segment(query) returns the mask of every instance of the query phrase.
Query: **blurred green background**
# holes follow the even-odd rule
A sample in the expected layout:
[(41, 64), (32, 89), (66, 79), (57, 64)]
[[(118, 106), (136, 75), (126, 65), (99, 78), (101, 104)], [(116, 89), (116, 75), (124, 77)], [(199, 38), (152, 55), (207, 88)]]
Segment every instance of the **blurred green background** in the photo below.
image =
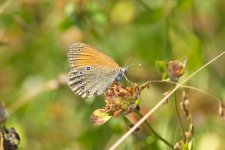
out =
[[(171, 60), (187, 58), (187, 69), (184, 78), (217, 55), (225, 50), (225, 0), (219, 0), (128, 0), (17, 0), (0, 0), (0, 101), (4, 102), (10, 115), (6, 123), (6, 127), (15, 127), (21, 137), (20, 149), (27, 150), (73, 150), (99, 150), (108, 148), (128, 130), (121, 117), (112, 119), (102, 126), (95, 126), (88, 120), (94, 110), (104, 107), (104, 99), (100, 96), (87, 100), (83, 100), (72, 92), (65, 82), (69, 68), (67, 58), (67, 49), (69, 44), (78, 41), (87, 43), (97, 47), (112, 57), (120, 66), (124, 66), (129, 57), (134, 56), (127, 64), (141, 63), (144, 67), (133, 67), (129, 69), (128, 78), (132, 81), (140, 84), (148, 80), (153, 80), (162, 78), (155, 68), (155, 60)], [(218, 101), (198, 92), (187, 90), (190, 102), (195, 130), (193, 141), (194, 149), (201, 150), (220, 150), (225, 149), (224, 143), (225, 139), (225, 124), (218, 114)], [(206, 90), (218, 97), (225, 98), (225, 60), (223, 56), (190, 80), (187, 84)], [(149, 120), (154, 128), (166, 139), (174, 144), (182, 138), (173, 102), (171, 100), (154, 113)], [(144, 128), (140, 132), (129, 137), (119, 148), (124, 150), (169, 149), (165, 144), (158, 140)], [(168, 84), (152, 84), (149, 90), (142, 91), (140, 106), (143, 113), (151, 109), (162, 97), (162, 93), (166, 92), (169, 88)], [(139, 119), (131, 114), (129, 118), (134, 122)], [(181, 101), (181, 91), (178, 91), (178, 96)], [(184, 124), (188, 126), (187, 120), (183, 120)]]

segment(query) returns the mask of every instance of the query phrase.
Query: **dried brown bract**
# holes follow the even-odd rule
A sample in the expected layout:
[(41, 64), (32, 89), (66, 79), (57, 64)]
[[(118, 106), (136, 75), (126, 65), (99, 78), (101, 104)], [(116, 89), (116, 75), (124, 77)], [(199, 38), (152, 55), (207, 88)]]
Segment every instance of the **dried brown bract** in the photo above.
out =
[(183, 93), (183, 100), (180, 104), (180, 106), (183, 111), (185, 116), (190, 123), (191, 119), (190, 121), (191, 116), (190, 113), (190, 108), (189, 103), (190, 103), (188, 98), (184, 90)]
[(184, 113), (185, 117), (187, 120), (189, 124), (189, 129), (183, 134), (185, 134), (183, 139), (176, 143), (174, 147), (175, 150), (180, 150), (190, 147), (189, 145), (190, 145), (193, 135), (194, 131), (194, 127), (192, 121), (191, 110), (189, 104), (190, 103), (188, 98), (184, 90), (183, 93), (183, 100), (180, 104), (180, 106)]

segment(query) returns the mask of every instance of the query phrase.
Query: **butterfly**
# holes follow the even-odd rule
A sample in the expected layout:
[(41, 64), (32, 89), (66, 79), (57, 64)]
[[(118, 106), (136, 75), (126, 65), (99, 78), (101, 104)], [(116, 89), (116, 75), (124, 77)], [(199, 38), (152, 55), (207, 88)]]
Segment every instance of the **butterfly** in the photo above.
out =
[(86, 44), (77, 42), (77, 43), (72, 44), (69, 46), (68, 55), (68, 59), (71, 71), (70, 72), (68, 76), (68, 84), (72, 90), (72, 91), (78, 95), (82, 96), (82, 98), (88, 98), (97, 95), (102, 95), (113, 83), (117, 83), (122, 80), (125, 75), (124, 74), (128, 71), (128, 67), (121, 67), (112, 59), (104, 53), (98, 49)]

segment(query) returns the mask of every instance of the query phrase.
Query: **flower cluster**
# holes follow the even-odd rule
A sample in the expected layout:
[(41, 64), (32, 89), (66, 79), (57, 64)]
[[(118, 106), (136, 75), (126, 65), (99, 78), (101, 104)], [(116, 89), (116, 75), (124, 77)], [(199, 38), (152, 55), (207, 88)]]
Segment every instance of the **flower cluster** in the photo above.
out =
[(102, 125), (112, 117), (117, 117), (121, 115), (125, 115), (134, 111), (138, 108), (139, 100), (141, 91), (147, 87), (148, 87), (149, 83), (147, 82), (145, 83), (139, 87), (137, 86), (139, 85), (134, 84), (129, 87), (125, 86), (121, 84), (112, 84), (107, 90), (104, 95), (106, 104), (105, 108), (101, 109), (96, 109), (98, 110), (94, 111), (91, 117), (91, 121), (96, 125)]

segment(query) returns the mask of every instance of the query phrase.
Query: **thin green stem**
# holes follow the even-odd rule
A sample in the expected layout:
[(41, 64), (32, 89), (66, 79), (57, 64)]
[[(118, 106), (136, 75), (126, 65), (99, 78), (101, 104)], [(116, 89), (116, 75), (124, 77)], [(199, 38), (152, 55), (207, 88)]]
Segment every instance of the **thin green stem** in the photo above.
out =
[[(135, 125), (125, 116), (122, 117), (124, 121), (128, 128), (129, 129), (133, 127)], [(139, 128), (136, 128), (135, 132), (138, 132), (139, 130)]]
[(222, 101), (220, 100), (222, 99), (212, 94), (207, 91), (194, 87), (192, 86), (184, 85), (180, 87), (184, 88), (197, 91), (198, 92), (202, 93), (218, 101)]
[[(173, 149), (173, 145), (167, 141), (167, 140), (162, 137), (153, 129), (149, 123), (145, 120), (144, 123), (153, 134), (159, 139), (171, 148)], [(138, 116), (142, 118), (143, 116), (139, 111), (135, 111), (135, 112)]]
[[(188, 89), (202, 93), (218, 101), (221, 101), (221, 98), (218, 97), (210, 93), (210, 92), (196, 87), (187, 85), (180, 85), (180, 87), (187, 89)], [(165, 80), (151, 80), (153, 81), (149, 81), (149, 83), (164, 83), (175, 84), (173, 85), (177, 84), (176, 85), (180, 83), (177, 83)]]
[(178, 118), (179, 123), (181, 128), (184, 139), (185, 142), (186, 140), (186, 138), (184, 129), (181, 118), (177, 104), (176, 91), (174, 93), (174, 100), (175, 108)]
[(125, 116), (123, 117), (122, 117), (126, 125), (128, 126), (132, 125), (131, 121)]

